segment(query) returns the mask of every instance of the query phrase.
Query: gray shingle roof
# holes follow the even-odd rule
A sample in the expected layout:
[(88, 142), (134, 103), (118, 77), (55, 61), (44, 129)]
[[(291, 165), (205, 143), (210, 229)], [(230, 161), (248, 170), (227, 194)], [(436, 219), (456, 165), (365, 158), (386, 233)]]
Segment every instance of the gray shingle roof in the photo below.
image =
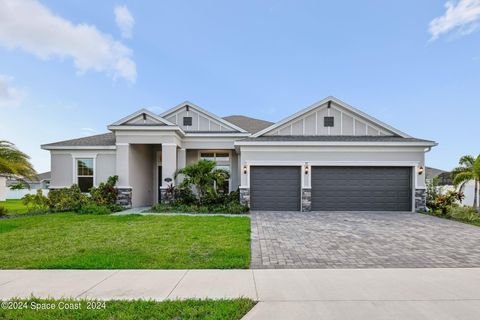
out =
[(405, 138), (397, 136), (262, 136), (260, 137), (251, 137), (242, 140), (245, 141), (308, 141), (333, 142), (418, 142), (435, 143), (432, 141), (414, 138)]
[(48, 144), (42, 145), (42, 147), (63, 146), (116, 146), (116, 139), (114, 133), (106, 133), (102, 134), (96, 135), (80, 138), (70, 140), (66, 140)]
[(262, 120), (244, 116), (240, 115), (233, 115), (229, 116), (223, 117), (223, 119), (245, 130), (250, 133), (255, 133), (260, 131), (272, 125), (273, 125), (273, 123), (269, 121)]

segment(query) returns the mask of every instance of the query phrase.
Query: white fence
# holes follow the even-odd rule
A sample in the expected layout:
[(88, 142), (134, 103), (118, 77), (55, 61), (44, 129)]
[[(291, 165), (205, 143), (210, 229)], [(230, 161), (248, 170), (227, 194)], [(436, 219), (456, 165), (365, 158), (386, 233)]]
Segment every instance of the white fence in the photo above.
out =
[[(11, 190), (7, 188), (6, 193), (6, 199), (19, 199), (23, 198), (26, 194), (36, 194), (36, 193), (38, 189), (31, 189)], [(48, 195), (49, 190), (47, 189), (41, 189), (44, 196)]]

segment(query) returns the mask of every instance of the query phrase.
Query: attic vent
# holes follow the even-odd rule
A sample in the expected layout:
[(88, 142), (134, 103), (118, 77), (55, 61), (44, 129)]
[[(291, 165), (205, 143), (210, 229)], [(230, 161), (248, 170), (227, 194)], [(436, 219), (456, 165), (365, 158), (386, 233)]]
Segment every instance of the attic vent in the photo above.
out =
[(334, 117), (324, 117), (324, 127), (333, 127), (334, 125)]
[(183, 125), (186, 126), (191, 126), (192, 124), (192, 117), (183, 117)]

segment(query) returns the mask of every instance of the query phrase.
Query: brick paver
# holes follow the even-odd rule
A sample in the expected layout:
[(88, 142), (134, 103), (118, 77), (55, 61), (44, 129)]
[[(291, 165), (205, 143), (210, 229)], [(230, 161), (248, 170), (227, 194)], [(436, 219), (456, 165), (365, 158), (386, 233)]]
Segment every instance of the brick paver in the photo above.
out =
[(453, 268), (480, 267), (480, 228), (466, 224), (456, 222), (420, 214), (406, 213), (342, 213), (258, 212), (251, 212), (252, 268)]

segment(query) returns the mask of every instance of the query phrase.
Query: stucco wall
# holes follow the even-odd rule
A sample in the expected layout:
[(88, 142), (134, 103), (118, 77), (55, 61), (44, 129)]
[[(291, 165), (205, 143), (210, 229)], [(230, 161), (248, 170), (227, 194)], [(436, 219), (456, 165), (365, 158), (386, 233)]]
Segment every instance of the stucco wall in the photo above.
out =
[(71, 186), (73, 182), (73, 158), (72, 154), (51, 154), (51, 181), (50, 188), (58, 188)]
[(135, 207), (153, 205), (153, 165), (154, 157), (152, 145), (137, 145), (133, 144), (130, 145), (129, 170), (130, 183), (133, 189), (132, 194), (132, 206)]
[(95, 175), (96, 180), (95, 182), (97, 185), (102, 182), (105, 182), (108, 178), (108, 177), (112, 176), (116, 174), (116, 158), (115, 154), (98, 154), (96, 158), (96, 177)]

